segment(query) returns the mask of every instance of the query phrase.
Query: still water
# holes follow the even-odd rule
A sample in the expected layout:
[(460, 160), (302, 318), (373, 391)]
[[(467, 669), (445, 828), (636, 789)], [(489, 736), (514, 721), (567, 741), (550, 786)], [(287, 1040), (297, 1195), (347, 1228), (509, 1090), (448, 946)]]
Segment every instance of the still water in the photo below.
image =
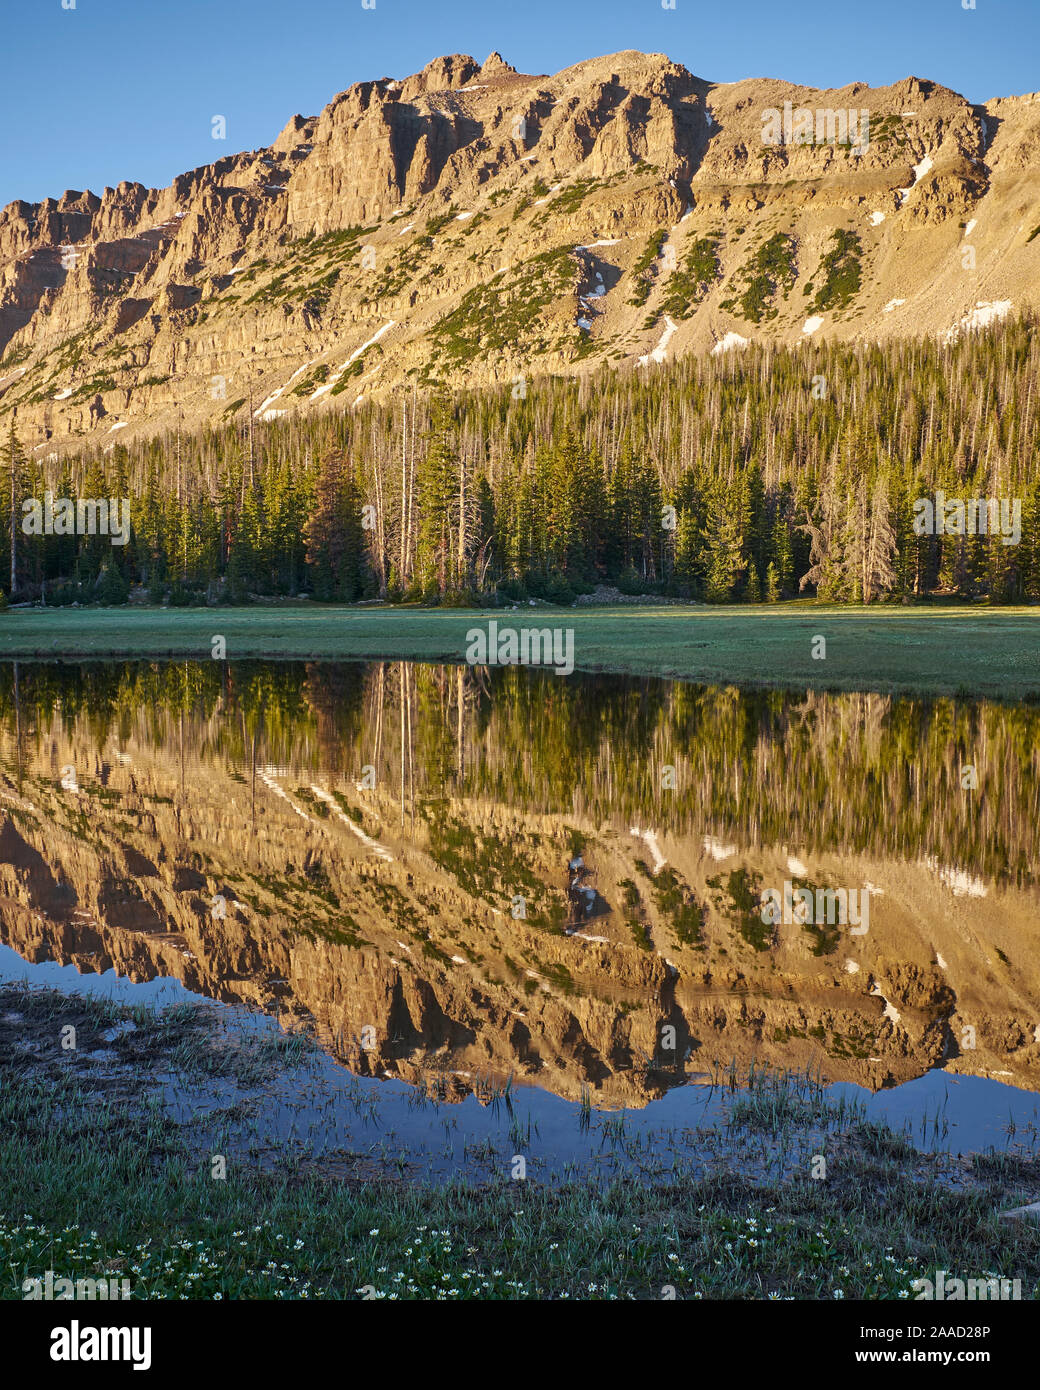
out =
[(1036, 832), (1040, 817), (1040, 712), (1035, 708), (851, 694), (761, 693), (646, 679), (408, 664), (194, 663), (5, 666), (0, 672), (0, 956), (0, 976), (161, 1002), (198, 996), (221, 1003), (228, 1026), (309, 1030), (321, 1046), (291, 1096), (272, 1093), (264, 1122), (272, 1145), (304, 1135), (332, 1150), (393, 1152), (424, 1171), (457, 1171), (459, 1157), (523, 1148), (544, 1165), (620, 1164), (635, 1151), (675, 1164), (685, 1132), (725, 1124), (728, 1080), (755, 1072), (809, 1076), (930, 1148), (1033, 1147), (1040, 1089), (1040, 974)]

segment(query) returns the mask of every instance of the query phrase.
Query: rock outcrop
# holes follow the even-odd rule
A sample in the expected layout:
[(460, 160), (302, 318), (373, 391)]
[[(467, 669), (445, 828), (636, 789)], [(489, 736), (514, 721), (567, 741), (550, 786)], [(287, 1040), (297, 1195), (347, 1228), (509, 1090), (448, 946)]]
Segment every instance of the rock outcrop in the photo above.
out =
[[(660, 54), (625, 51), (544, 76), (520, 75), (498, 55), (438, 57), (415, 76), (355, 83), (315, 116), (294, 115), (269, 148), (222, 157), (155, 190), (133, 183), (0, 210), (0, 415), (15, 408), (28, 446), (47, 451), (111, 433), (110, 414), (132, 434), (211, 421), (279, 393), (273, 412), (338, 409), (406, 382), (472, 384), (669, 360), (685, 352), (727, 351), (751, 342), (952, 334), (1036, 307), (1040, 293), (1040, 95), (1006, 97), (977, 107), (935, 83), (914, 77), (885, 88), (807, 89), (768, 78), (713, 85)], [(795, 121), (808, 115), (813, 142), (797, 143)]]
[[(1040, 977), (1034, 949), (1035, 891), (993, 888), (984, 902), (943, 881), (937, 865), (819, 851), (796, 863), (781, 846), (741, 848), (691, 834), (656, 837), (670, 877), (653, 877), (646, 846), (624, 818), (538, 815), (495, 799), (436, 796), (429, 815), (391, 784), (372, 790), (306, 766), (253, 766), (191, 720), (165, 728), (143, 711), (100, 744), (87, 714), (71, 725), (59, 714), (19, 742), (9, 727), (0, 747), (0, 940), (28, 961), (56, 961), (86, 972), (115, 971), (136, 981), (172, 976), (202, 995), (313, 1021), (328, 1048), (360, 1072), (412, 1079), (453, 1072), (459, 1096), (483, 1077), (517, 1075), (573, 1100), (588, 1086), (602, 1105), (638, 1105), (694, 1075), (767, 1064), (879, 1089), (940, 1067), (1040, 1089)], [(860, 937), (780, 922), (769, 932), (739, 909), (738, 878), (780, 884), (794, 873), (808, 881), (871, 884), (869, 931)], [(551, 903), (562, 900), (567, 845), (577, 832), (595, 874), (596, 911), (574, 936), (551, 929)], [(520, 888), (526, 915), (511, 911)]]

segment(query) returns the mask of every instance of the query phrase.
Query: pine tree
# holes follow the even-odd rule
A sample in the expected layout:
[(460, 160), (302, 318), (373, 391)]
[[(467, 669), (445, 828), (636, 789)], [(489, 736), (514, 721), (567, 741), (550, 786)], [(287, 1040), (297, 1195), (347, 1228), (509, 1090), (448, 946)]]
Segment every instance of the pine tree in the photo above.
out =
[(9, 427), (8, 450), (8, 486), (6, 490), (6, 529), (8, 568), (10, 579), (9, 591), (12, 599), (17, 591), (18, 555), (18, 522), (23, 480), (23, 464), (15, 428), (15, 416), (13, 411)]
[(766, 575), (766, 602), (773, 603), (779, 601), (781, 593), (779, 574), (776, 563), (770, 560)]
[(448, 586), (452, 542), (451, 511), (456, 495), (459, 468), (455, 426), (447, 400), (438, 399), (434, 404), (425, 454), (418, 469), (419, 521), (416, 568), (423, 594), (437, 593), (444, 595)]
[(305, 529), (306, 560), (316, 599), (352, 602), (359, 598), (362, 588), (363, 537), (357, 488), (348, 473), (342, 454), (331, 448), (319, 461), (315, 486), (314, 507)]
[(114, 559), (106, 564), (101, 573), (97, 591), (99, 601), (105, 606), (115, 606), (125, 604), (129, 596), (129, 587)]
[(880, 474), (875, 483), (870, 510), (869, 537), (866, 549), (863, 583), (863, 602), (869, 604), (874, 598), (890, 592), (896, 583), (897, 575), (892, 561), (896, 551), (896, 536), (891, 520), (887, 481)]
[(744, 568), (742, 557), (742, 540), (738, 513), (730, 498), (721, 488), (716, 488), (709, 498), (705, 540), (707, 577), (706, 596), (709, 602), (725, 602), (731, 598)]
[(793, 583), (794, 565), (794, 558), (790, 532), (786, 519), (778, 512), (774, 524), (771, 538), (772, 548), (775, 563), (770, 563), (775, 572), (777, 591), (776, 597), (779, 598), (791, 592)]

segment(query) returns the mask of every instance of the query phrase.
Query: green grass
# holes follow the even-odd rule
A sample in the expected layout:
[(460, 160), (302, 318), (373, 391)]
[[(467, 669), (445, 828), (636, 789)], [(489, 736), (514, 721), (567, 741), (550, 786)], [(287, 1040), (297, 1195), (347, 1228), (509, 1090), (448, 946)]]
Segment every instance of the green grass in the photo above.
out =
[[(911, 1281), (943, 1269), (962, 1277), (1021, 1278), (1023, 1298), (1034, 1298), (1040, 1269), (1040, 1230), (1034, 1222), (1002, 1223), (997, 1213), (1036, 1195), (1037, 1159), (977, 1156), (955, 1189), (942, 1181), (937, 1160), (915, 1154), (897, 1134), (823, 1100), (818, 1087), (761, 1075), (733, 1101), (726, 1130), (732, 1147), (710, 1177), (577, 1182), (558, 1188), (511, 1180), (434, 1186), (420, 1181), (320, 1176), (303, 1162), (282, 1157), (266, 1170), (243, 1154), (229, 1155), (226, 1178), (214, 1179), (210, 1154), (191, 1142), (148, 1095), (148, 1065), (191, 1083), (208, 1070), (206, 1030), (184, 1008), (157, 1015), (10, 986), (0, 990), (6, 1043), (0, 1056), (0, 1299), (21, 1300), (24, 1280), (53, 1271), (57, 1277), (127, 1278), (132, 1298), (457, 1300), (721, 1298), (912, 1299)], [(99, 1069), (72, 1063), (55, 1041), (59, 1027), (74, 1019), (81, 1048), (96, 1045), (98, 1031), (126, 1017), (136, 1026), (115, 1045), (135, 1055), (133, 1094), (124, 1096)], [(827, 1177), (813, 1180), (802, 1165), (788, 1179), (752, 1181), (738, 1171), (746, 1151), (761, 1141), (783, 1142), (814, 1125), (823, 1127), (810, 1146), (827, 1155)], [(595, 1117), (586, 1089), (574, 1125), (587, 1129)], [(624, 1141), (624, 1113), (604, 1120), (604, 1132)], [(35, 1039), (35, 1051), (17, 1050), (18, 1040)], [(528, 1142), (519, 1119), (514, 1136)]]
[[(757, 687), (926, 693), (1040, 702), (1040, 611), (1034, 608), (833, 606), (807, 601), (731, 608), (628, 606), (614, 608), (536, 609), (506, 615), (502, 611), (382, 606), (357, 608), (299, 603), (211, 609), (98, 608), (83, 611), (31, 609), (0, 612), (0, 658), (84, 659), (149, 657), (209, 660), (213, 634), (226, 637), (228, 659), (406, 659), (462, 662), (468, 629), (494, 619), (515, 624), (573, 628), (577, 669), (624, 672)], [(826, 660), (811, 659), (812, 640), (818, 633), (827, 637)]]

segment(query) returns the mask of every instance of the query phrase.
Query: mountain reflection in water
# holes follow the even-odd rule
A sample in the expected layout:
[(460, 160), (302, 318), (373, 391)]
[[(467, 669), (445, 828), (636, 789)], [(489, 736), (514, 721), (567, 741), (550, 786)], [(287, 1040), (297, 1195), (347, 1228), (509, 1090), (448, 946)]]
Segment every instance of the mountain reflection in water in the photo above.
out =
[[(408, 664), (200, 663), (5, 666), (0, 672), (0, 939), (23, 959), (148, 980), (174, 977), (195, 993), (276, 1012), (286, 1026), (308, 1020), (330, 1053), (361, 1076), (401, 1078), (458, 1100), (509, 1075), (572, 1101), (590, 1093), (597, 1105), (639, 1107), (697, 1075), (761, 1064), (881, 1091), (938, 1069), (1040, 1090), (1040, 960), (1034, 948), (1038, 901), (1034, 845), (1040, 814), (1040, 710), (1022, 707), (851, 694), (752, 692), (647, 679)], [(869, 927), (862, 935), (837, 922), (762, 921), (760, 894), (801, 890), (868, 893)]]

